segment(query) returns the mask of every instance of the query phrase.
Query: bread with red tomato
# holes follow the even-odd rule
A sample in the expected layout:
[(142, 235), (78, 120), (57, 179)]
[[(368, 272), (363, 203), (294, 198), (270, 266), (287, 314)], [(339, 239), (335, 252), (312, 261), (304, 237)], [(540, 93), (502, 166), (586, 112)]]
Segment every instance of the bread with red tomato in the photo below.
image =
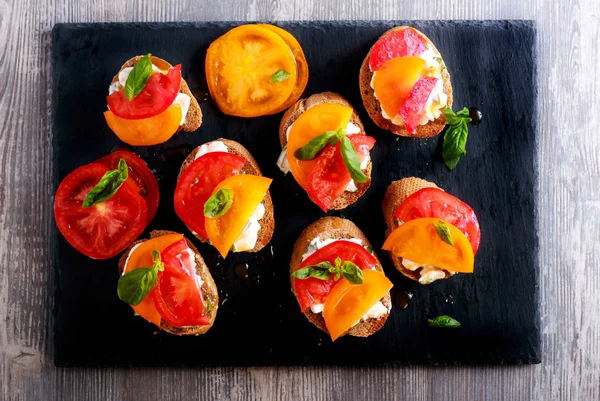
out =
[[(381, 264), (369, 241), (361, 230), (351, 221), (337, 217), (323, 217), (307, 227), (301, 234), (294, 246), (290, 263), (290, 275), (293, 293), (300, 305), (303, 313), (309, 321), (322, 330), (332, 335), (334, 340), (340, 336), (345, 335), (360, 337), (368, 337), (383, 327), (389, 315), (391, 308), (391, 301), (389, 291), (393, 285), (385, 277)], [(335, 334), (330, 332), (324, 314), (327, 303), (327, 298), (336, 286), (349, 284), (343, 276), (336, 281), (330, 282), (334, 276), (328, 280), (320, 280), (312, 277), (304, 280), (295, 277), (294, 273), (308, 263), (312, 263), (311, 258), (318, 259), (322, 257), (332, 259), (340, 256), (342, 263), (351, 258), (362, 271), (371, 270), (376, 272), (385, 287), (378, 289), (379, 293), (374, 300), (373, 305), (357, 305), (368, 311), (364, 314), (359, 312), (356, 321), (350, 322), (351, 328), (335, 326), (338, 330)], [(311, 294), (305, 289), (326, 283), (333, 284), (328, 294), (322, 291)], [(367, 285), (363, 283), (354, 286)], [(313, 280), (312, 284), (306, 280)], [(381, 309), (377, 313), (374, 309)]]
[[(218, 290), (210, 271), (196, 247), (184, 236), (171, 231), (161, 230), (151, 231), (149, 240), (139, 240), (129, 246), (119, 260), (118, 266), (121, 277), (127, 272), (146, 266), (147, 263), (138, 262), (141, 266), (128, 266), (133, 252), (139, 250), (139, 246), (149, 241), (163, 238), (174, 237), (178, 240), (184, 239), (188, 249), (193, 253), (193, 261), (195, 273), (195, 282), (199, 285), (204, 305), (199, 309), (195, 308), (196, 312), (201, 311), (206, 324), (198, 325), (189, 325), (185, 323), (181, 326), (172, 324), (174, 320), (170, 323), (166, 320), (175, 319), (183, 322), (191, 317), (177, 315), (177, 310), (172, 311), (173, 318), (165, 318), (161, 313), (154, 299), (154, 294), (148, 294), (141, 303), (133, 307), (135, 313), (153, 323), (162, 330), (175, 335), (198, 335), (206, 333), (213, 326), (219, 306)], [(157, 249), (163, 254), (170, 244), (170, 240), (163, 244), (159, 242), (149, 248), (164, 247), (164, 249)], [(163, 258), (162, 262), (165, 263), (165, 270), (157, 274), (163, 274), (173, 267)], [(189, 313), (189, 309), (199, 305), (193, 305), (186, 310), (181, 313)], [(159, 278), (157, 285), (161, 282)], [(174, 291), (179, 290), (175, 287)]]
[[(205, 231), (202, 222), (197, 221), (199, 217), (198, 213), (186, 213), (184, 204), (191, 203), (183, 196), (179, 196), (186, 186), (186, 172), (191, 168), (193, 169), (188, 172), (196, 179), (209, 176), (211, 172), (220, 175), (217, 180), (208, 179), (204, 186), (205, 191), (212, 192), (221, 179), (229, 175), (235, 175), (254, 176), (264, 178), (257, 162), (246, 148), (237, 142), (222, 138), (208, 142), (194, 149), (183, 162), (178, 177), (178, 183), (176, 188), (175, 201), (176, 212), (189, 229), (200, 241), (215, 244), (210, 239), (209, 232)], [(234, 243), (231, 251), (236, 252), (257, 252), (264, 248), (271, 240), (275, 225), (273, 203), (269, 192), (267, 189), (258, 207), (263, 213), (253, 214), (241, 235)], [(215, 160), (206, 162), (204, 168), (199, 167), (200, 162), (194, 163), (199, 159), (214, 156)], [(235, 166), (227, 166), (225, 158), (237, 159), (239, 164)], [(220, 171), (212, 171), (219, 168), (229, 169), (224, 176)], [(201, 203), (206, 201), (203, 197), (196, 194), (196, 199)], [(187, 175), (188, 182), (192, 177)], [(242, 240), (245, 235), (248, 241)], [(223, 163), (224, 167), (216, 167)], [(200, 223), (200, 227), (196, 224)]]
[[(290, 171), (296, 180), (307, 192), (310, 199), (325, 211), (330, 210), (341, 210), (354, 203), (367, 191), (371, 183), (372, 164), (369, 153), (375, 142), (373, 138), (366, 136), (364, 127), (358, 115), (349, 102), (339, 94), (331, 92), (324, 92), (302, 99), (297, 102), (284, 113), (279, 128), (279, 136), (282, 152), (277, 163), (281, 171), (286, 174)], [(302, 135), (291, 130), (301, 117), (304, 121), (308, 115), (318, 108), (326, 107), (328, 105), (333, 105), (332, 115), (341, 110), (341, 113), (347, 112), (346, 116), (340, 116), (339, 121), (331, 123), (326, 121), (323, 125), (315, 124), (309, 124), (317, 129), (312, 133), (310, 128), (301, 130), (307, 138), (294, 139), (295, 147), (305, 145), (316, 136), (327, 131), (338, 129), (340, 123), (344, 125), (343, 129), (349, 138), (357, 138), (368, 139), (370, 143), (353, 143), (354, 149), (360, 152), (361, 162), (360, 169), (366, 178), (364, 182), (356, 182), (346, 170), (341, 158), (335, 152), (333, 156), (345, 177), (345, 185), (340, 190), (334, 191), (331, 195), (322, 190), (322, 186), (317, 182), (318, 176), (314, 169), (310, 172), (304, 172), (290, 163), (290, 158), (294, 158), (294, 152), (288, 152), (289, 138), (290, 134), (295, 136)], [(328, 147), (334, 145), (329, 145), (317, 155), (315, 169), (320, 164)], [(298, 167), (302, 165), (294, 161)], [(314, 182), (310, 179), (314, 177)], [(314, 118), (318, 118), (317, 114)]]
[(362, 64), (359, 75), (360, 90), (364, 106), (372, 120), (381, 128), (400, 136), (416, 138), (426, 138), (437, 135), (444, 129), (446, 120), (442, 110), (453, 106), (453, 92), (449, 72), (438, 50), (428, 37), (414, 28), (406, 26), (398, 26), (384, 33), (369, 51)]
[[(473, 259), (478, 249), (480, 240), (480, 230), (477, 218), (472, 208), (457, 198), (447, 193), (433, 183), (417, 177), (408, 177), (391, 183), (386, 191), (382, 205), (386, 227), (386, 242), (383, 248), (389, 251), (389, 255), (397, 270), (409, 279), (425, 284), (441, 279), (448, 278), (457, 273), (471, 273), (473, 269)], [(421, 252), (415, 249), (401, 250), (392, 243), (392, 233), (398, 234), (401, 226), (411, 221), (415, 225), (419, 220), (427, 225), (412, 228), (413, 232), (421, 232), (424, 228), (430, 230), (430, 236), (419, 243), (412, 238), (410, 242), (422, 247)], [(445, 252), (452, 252), (456, 264), (442, 268), (436, 265), (436, 260), (429, 259)], [(439, 225), (441, 219), (449, 228), (452, 245), (445, 242), (433, 224)], [(405, 233), (403, 239), (400, 235), (397, 240), (400, 244), (409, 242), (410, 233)], [(414, 259), (424, 258), (416, 260), (401, 256), (401, 252), (409, 252)]]

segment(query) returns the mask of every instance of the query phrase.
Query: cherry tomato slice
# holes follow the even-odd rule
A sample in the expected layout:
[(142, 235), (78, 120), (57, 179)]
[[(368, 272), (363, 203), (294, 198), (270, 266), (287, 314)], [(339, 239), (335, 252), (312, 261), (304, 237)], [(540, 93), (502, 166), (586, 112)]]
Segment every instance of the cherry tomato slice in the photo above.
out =
[(154, 218), (159, 204), (159, 189), (157, 180), (145, 161), (133, 153), (125, 150), (117, 150), (97, 160), (96, 162), (104, 165), (109, 169), (117, 169), (119, 161), (123, 157), (129, 168), (129, 176), (127, 181), (132, 182), (138, 189), (138, 193), (145, 199), (147, 206), (147, 225)]
[(161, 259), (164, 264), (164, 271), (158, 272), (158, 279), (155, 289), (152, 293), (156, 308), (166, 322), (176, 327), (199, 326), (209, 324), (202, 292), (197, 279), (193, 251), (189, 248), (185, 239), (181, 239), (168, 247), (161, 254)]
[(124, 90), (120, 90), (108, 96), (107, 100), (110, 111), (116, 116), (125, 119), (143, 119), (152, 117), (158, 115), (167, 109), (174, 101), (180, 89), (181, 81), (181, 65), (177, 65), (169, 69), (167, 74), (157, 73), (153, 73), (149, 78), (146, 85), (138, 95), (131, 100), (129, 100), (125, 97)]
[[(344, 240), (339, 240), (328, 245), (314, 252), (301, 263), (298, 269), (325, 261), (334, 265), (336, 257), (340, 257), (344, 261), (349, 261), (355, 264), (362, 270), (368, 270), (372, 269), (377, 265), (377, 261), (373, 255), (369, 252), (363, 246), (353, 242)], [(322, 280), (311, 277), (307, 279), (300, 279), (292, 278), (294, 288), (300, 302), (300, 306), (303, 311), (315, 304), (323, 304), (334, 285), (339, 283), (332, 278), (328, 280)]]
[(125, 182), (113, 196), (107, 200), (88, 208), (83, 208), (82, 204), (87, 194), (99, 181), (109, 169), (103, 165), (96, 162), (77, 168), (61, 182), (56, 192), (54, 202), (54, 211), (56, 223), (61, 233), (72, 246), (85, 255), (95, 259), (109, 259), (122, 251), (142, 233), (146, 225), (147, 206), (145, 201), (138, 193), (134, 185)]
[(416, 82), (408, 96), (400, 108), (400, 114), (404, 122), (406, 131), (412, 134), (414, 134), (425, 109), (426, 104), (431, 93), (438, 81), (438, 78), (430, 77), (422, 77)]
[(394, 213), (395, 217), (404, 222), (419, 218), (430, 217), (438, 218), (448, 222), (458, 228), (468, 239), (473, 249), (474, 255), (477, 251), (480, 243), (480, 227), (475, 213), (471, 207), (456, 197), (437, 188), (424, 188), (414, 193), (410, 196), (398, 207)]
[(418, 31), (410, 27), (405, 27), (402, 29), (395, 29), (385, 34), (373, 45), (369, 59), (369, 67), (372, 72), (379, 70), (388, 60), (399, 57), (418, 56), (427, 50), (427, 44), (425, 40)]
[(184, 171), (179, 180), (176, 187), (174, 197), (174, 203), (175, 211), (179, 217), (190, 229), (203, 238), (208, 238), (205, 226), (204, 205), (212, 193), (215, 187), (223, 180), (239, 173), (247, 161), (239, 156), (226, 152), (212, 152), (204, 155), (197, 159)]

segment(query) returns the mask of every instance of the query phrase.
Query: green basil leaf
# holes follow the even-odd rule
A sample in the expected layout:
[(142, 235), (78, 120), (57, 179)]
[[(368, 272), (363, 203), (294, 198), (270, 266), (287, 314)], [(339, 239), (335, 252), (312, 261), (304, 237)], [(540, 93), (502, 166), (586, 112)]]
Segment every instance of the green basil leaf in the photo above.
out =
[(322, 280), (329, 280), (331, 277), (332, 273), (328, 270), (316, 269), (312, 269), (310, 273), (310, 277), (313, 277)]
[(152, 63), (150, 59), (150, 54), (142, 57), (129, 73), (124, 89), (124, 94), (127, 99), (131, 101), (141, 92), (146, 85), (149, 78), (152, 73)]
[(370, 246), (367, 246), (365, 247), (368, 252), (372, 254), (374, 254), (374, 248)]
[(448, 168), (452, 169), (457, 166), (458, 160), (453, 159), (458, 159), (462, 156), (466, 155), (466, 146), (468, 135), (467, 123), (464, 120), (454, 125), (450, 125), (445, 133), (443, 141), (443, 158)]
[(144, 298), (148, 295), (157, 282), (157, 271), (152, 267), (142, 267), (132, 270), (119, 278), (117, 289), (119, 299), (134, 306), (140, 304)]
[(441, 220), (440, 220), (436, 223), (432, 223), (435, 228), (438, 234), (443, 241), (451, 245), (454, 245), (453, 241), (449, 227), (447, 223)]
[(341, 142), (340, 150), (345, 164), (351, 176), (354, 181), (359, 183), (363, 183), (367, 181), (367, 177), (362, 171), (360, 167), (360, 158), (357, 153), (352, 143), (348, 137), (344, 134), (337, 137)]
[(353, 263), (349, 261), (344, 261), (341, 269), (341, 273), (344, 278), (348, 281), (353, 284), (363, 284), (364, 282), (362, 271), (358, 266)]
[(299, 279), (305, 279), (309, 278), (313, 267), (309, 266), (297, 270), (292, 273), (292, 276)]
[(456, 328), (460, 326), (460, 322), (449, 316), (445, 315), (441, 315), (433, 319), (428, 319), (428, 323), (430, 327), (443, 328)]
[(217, 218), (225, 214), (231, 206), (233, 202), (234, 194), (233, 190), (226, 188), (222, 188), (214, 194), (208, 199), (204, 205), (204, 216), (211, 218)]
[(334, 259), (335, 267), (337, 268), (342, 266), (342, 259), (340, 257), (336, 257), (335, 261)]
[(124, 159), (120, 159), (118, 166), (119, 169), (107, 171), (100, 180), (85, 197), (81, 207), (88, 208), (96, 204), (106, 201), (114, 195), (128, 177), (128, 167)]
[(281, 69), (277, 71), (270, 77), (269, 82), (273, 83), (280, 82), (281, 82), (289, 78), (291, 75), (290, 73), (282, 69)]
[(468, 123), (472, 120), (469, 116), (469, 110), (465, 107), (456, 113), (452, 109), (448, 108), (444, 109), (443, 112), (446, 118), (446, 125), (456, 125), (462, 122)]
[(292, 276), (299, 279), (306, 279), (312, 277), (323, 280), (328, 280), (331, 276), (333, 267), (330, 263), (326, 262), (321, 262), (315, 265), (312, 265), (299, 269), (292, 273)]
[(336, 272), (334, 277), (334, 281), (338, 281), (340, 278), (341, 274), (339, 270), (337, 271)]
[(208, 313), (214, 310), (214, 306), (210, 299), (207, 297), (206, 296), (205, 303), (206, 309), (206, 313)]
[(298, 159), (304, 161), (312, 160), (316, 158), (319, 153), (328, 145), (331, 139), (337, 135), (337, 131), (326, 131), (326, 132), (316, 137), (311, 140), (305, 145), (299, 148), (294, 152), (294, 156)]

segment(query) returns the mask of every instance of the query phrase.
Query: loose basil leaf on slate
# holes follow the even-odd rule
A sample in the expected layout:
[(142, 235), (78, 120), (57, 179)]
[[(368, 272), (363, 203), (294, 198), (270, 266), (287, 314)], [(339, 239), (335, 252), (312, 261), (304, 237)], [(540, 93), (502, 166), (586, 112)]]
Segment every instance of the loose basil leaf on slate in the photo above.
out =
[(341, 268), (341, 273), (344, 278), (348, 281), (353, 284), (363, 284), (364, 282), (362, 271), (360, 268), (353, 263), (349, 261), (345, 261)]
[(112, 197), (118, 190), (128, 177), (128, 167), (124, 159), (120, 159), (118, 166), (118, 169), (106, 172), (100, 180), (85, 197), (81, 207), (88, 208), (94, 205), (105, 201)]
[(204, 205), (204, 216), (211, 218), (217, 218), (221, 216), (226, 213), (231, 206), (233, 202), (234, 194), (233, 190), (226, 188), (222, 188), (214, 194), (208, 199)]
[(428, 323), (430, 327), (443, 328), (456, 328), (460, 326), (460, 322), (449, 316), (445, 315), (441, 315), (433, 319), (428, 319)]
[(468, 135), (468, 128), (467, 123), (471, 121), (468, 110), (466, 107), (455, 114), (449, 107), (443, 111), (446, 118), (446, 125), (448, 125), (443, 141), (443, 158), (446, 165), (449, 169), (455, 168), (461, 156), (466, 155), (466, 146)]
[(449, 227), (446, 222), (440, 220), (436, 223), (432, 223), (435, 228), (437, 233), (443, 241), (451, 245), (455, 245), (454, 244), (451, 233)]
[(152, 63), (150, 59), (150, 54), (142, 57), (129, 73), (124, 89), (124, 94), (127, 99), (131, 101), (141, 92), (146, 85), (149, 78), (152, 73)]
[(339, 131), (326, 131), (326, 132), (316, 137), (311, 140), (305, 145), (299, 148), (294, 152), (294, 156), (298, 159), (303, 161), (307, 161), (315, 159), (320, 152), (331, 142), (332, 138), (335, 138)]
[(345, 135), (339, 137), (341, 144), (340, 149), (343, 157), (344, 163), (354, 181), (359, 183), (363, 183), (367, 181), (367, 177), (362, 171), (360, 167), (360, 158), (357, 153), (352, 143), (349, 138)]
[(138, 305), (147, 296), (157, 283), (158, 271), (164, 271), (164, 263), (161, 262), (160, 254), (157, 250), (153, 250), (152, 253), (153, 261), (153, 265), (148, 267), (141, 267), (130, 271), (120, 277), (118, 282), (117, 291), (119, 299), (132, 305)]
[(282, 69), (281, 69), (277, 71), (270, 77), (269, 82), (274, 83), (282, 82), (283, 81), (289, 78), (291, 75), (290, 73)]

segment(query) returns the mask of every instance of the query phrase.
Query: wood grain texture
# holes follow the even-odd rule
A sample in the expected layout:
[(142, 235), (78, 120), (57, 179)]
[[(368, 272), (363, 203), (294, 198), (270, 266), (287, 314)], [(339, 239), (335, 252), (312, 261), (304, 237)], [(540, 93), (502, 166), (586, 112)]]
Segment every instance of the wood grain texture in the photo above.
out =
[[(299, 400), (368, 399), (405, 400), (600, 400), (600, 286), (599, 263), (600, 157), (599, 114), (591, 112), (590, 104), (600, 89), (600, 3), (594, 0), (575, 0), (570, 2), (505, 0), (496, 2), (402, 1), (349, 0), (295, 1), (249, 1), (223, 0), (215, 2), (140, 0), (98, 1), (4, 0), (0, 5), (0, 209), (0, 400), (121, 400), (148, 399)], [(50, 92), (50, 31), (55, 22), (209, 20), (372, 19), (511, 19), (534, 19), (538, 21), (540, 166), (538, 216), (540, 228), (541, 300), (543, 363), (538, 366), (434, 368), (428, 367), (344, 369), (329, 368), (122, 369), (57, 369), (51, 366), (52, 261), (53, 251), (49, 246), (53, 222), (51, 211)]]

